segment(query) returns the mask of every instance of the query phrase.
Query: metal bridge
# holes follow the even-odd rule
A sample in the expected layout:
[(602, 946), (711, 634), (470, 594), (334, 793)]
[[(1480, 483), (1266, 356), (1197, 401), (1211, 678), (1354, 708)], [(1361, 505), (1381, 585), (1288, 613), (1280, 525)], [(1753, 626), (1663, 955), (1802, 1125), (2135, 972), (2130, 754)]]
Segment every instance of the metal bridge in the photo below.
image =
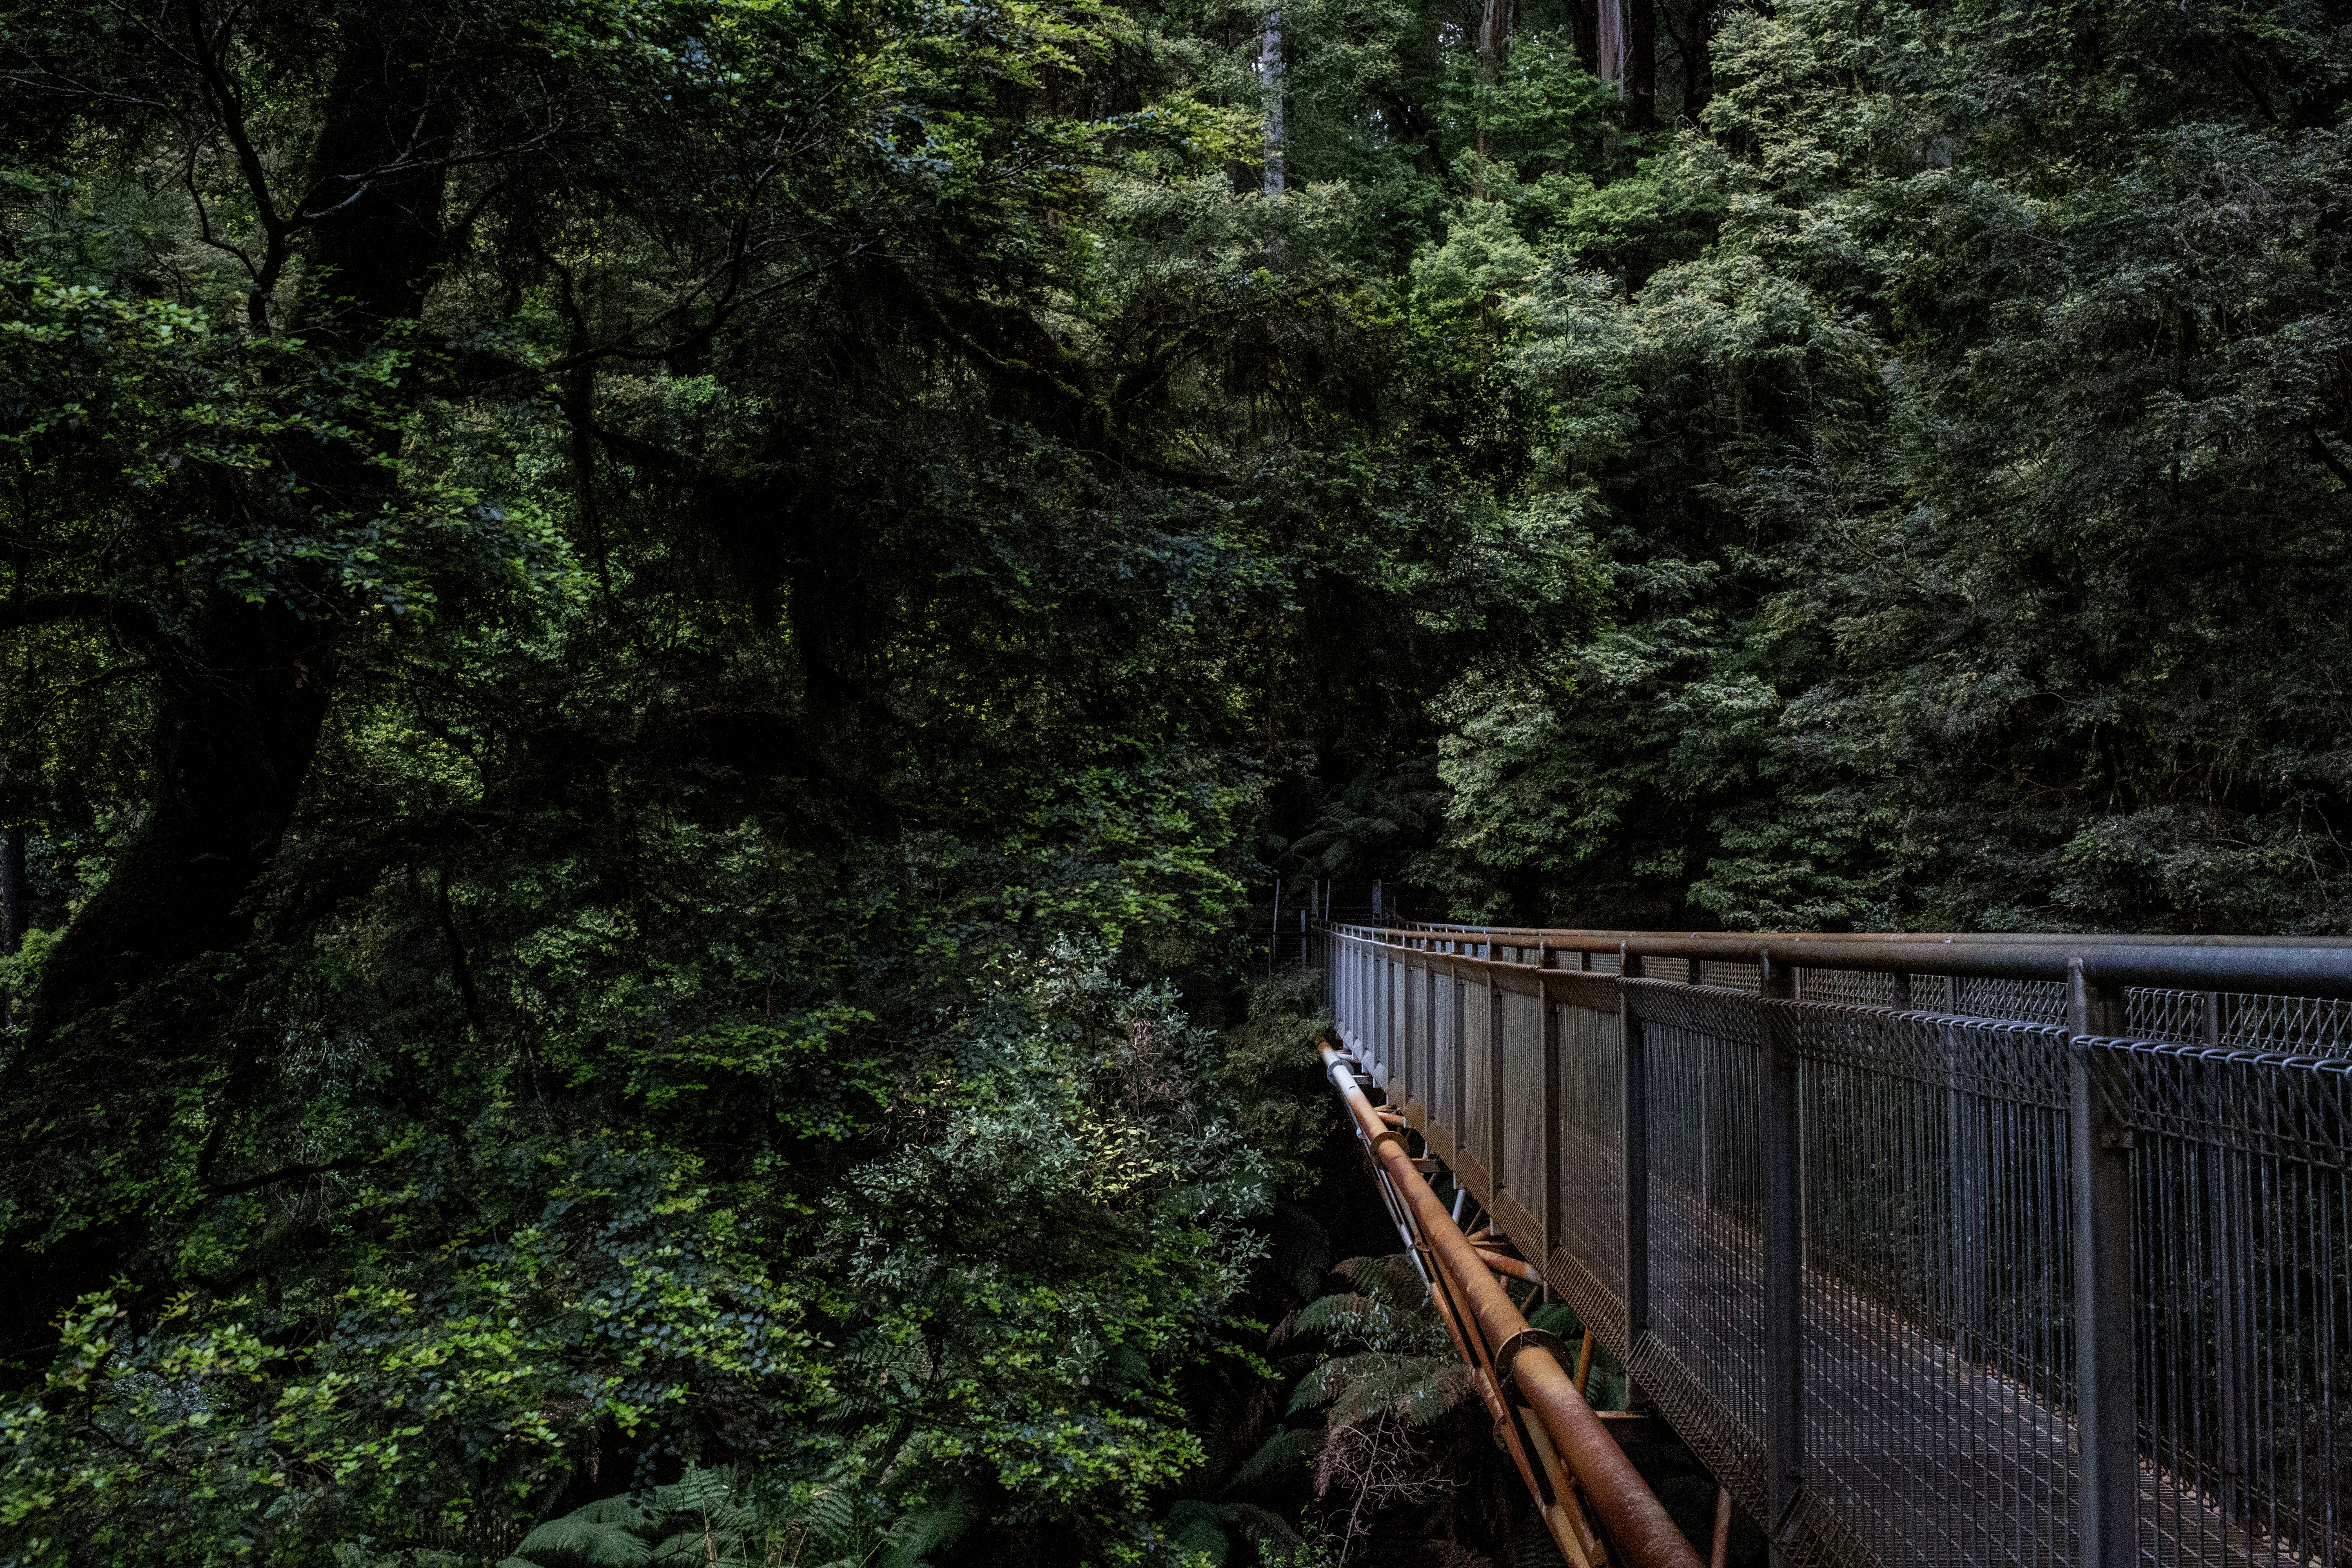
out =
[[(1769, 1538), (1776, 1561), (1804, 1564), (2352, 1564), (2352, 941), (2024, 936), (1812, 936), (1322, 926), (1316, 939), (1344, 1053), (1325, 1049), (1402, 1231), (1570, 1562), (1696, 1565), (1697, 1559), (1611, 1444), (1593, 1445), (1612, 1417), (1585, 1410), (1573, 1352), (1531, 1332), (1496, 1279), (1517, 1272), (1563, 1300)], [(1486, 1234), (1465, 1237), (1423, 1177), (1439, 1161), (1489, 1217)]]

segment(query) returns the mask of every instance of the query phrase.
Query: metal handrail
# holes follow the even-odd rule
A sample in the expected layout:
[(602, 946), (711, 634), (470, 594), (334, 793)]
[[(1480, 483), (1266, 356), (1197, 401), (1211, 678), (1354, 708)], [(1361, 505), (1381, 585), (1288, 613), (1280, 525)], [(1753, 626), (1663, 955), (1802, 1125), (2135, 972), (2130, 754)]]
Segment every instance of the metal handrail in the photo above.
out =
[[(1335, 926), (1336, 933), (1414, 950), (1437, 941), (1538, 952), (1535, 967), (1559, 967), (1543, 954), (1578, 952), (1765, 963), (1811, 968), (2065, 983), (2077, 969), (2095, 984), (2352, 999), (2352, 939), (2037, 935), (2027, 933), (1948, 934), (1831, 934), (1596, 931), (1457, 927), (1431, 929)], [(1453, 954), (1479, 962), (1479, 954)]]

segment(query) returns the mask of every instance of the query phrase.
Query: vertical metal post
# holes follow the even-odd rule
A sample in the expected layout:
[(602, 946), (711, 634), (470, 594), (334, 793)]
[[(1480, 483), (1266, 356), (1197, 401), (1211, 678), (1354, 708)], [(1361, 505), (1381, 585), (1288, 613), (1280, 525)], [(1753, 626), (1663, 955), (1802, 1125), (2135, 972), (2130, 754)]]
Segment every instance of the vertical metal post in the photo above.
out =
[(2247, 1465), (2252, 1447), (2248, 1390), (2252, 1337), (2247, 1286), (2251, 1270), (2248, 1205), (2240, 1196), (2242, 1154), (2218, 1140), (2203, 1150), (2210, 1270), (2215, 1283), (2216, 1435), (2222, 1479), (2219, 1500), (2226, 1520), (2242, 1518), (2249, 1508)]
[[(1618, 987), (1622, 1079), (1623, 1233), (1627, 1349), (1633, 1351), (1650, 1330), (1650, 1306), (1646, 1054), (1643, 1026), (1629, 993), (1621, 982)], [(1642, 960), (1620, 944), (1621, 975), (1639, 976)]]
[(1435, 1125), (1440, 1104), (1436, 1076), (1438, 1055), (1437, 1035), (1439, 975), (1433, 965), (1424, 973), (1423, 1002), (1424, 1027), (1423, 1031), (1423, 1095), (1430, 1123)]
[(1505, 1097), (1505, 1026), (1503, 993), (1490, 973), (1486, 978), (1486, 989), (1489, 1001), (1487, 1098), (1487, 1147), (1485, 1152), (1491, 1194), (1498, 1194), (1505, 1189), (1505, 1155), (1507, 1142), (1504, 1131)]
[(2132, 1210), (2130, 1134), (2100, 1081), (2094, 1039), (2118, 1036), (2126, 1027), (2122, 987), (2089, 980), (2079, 959), (2069, 965), (2070, 1094), (2069, 1108), (2075, 1296), (2076, 1381), (2080, 1463), (2080, 1568), (2129, 1568), (2137, 1560), (2137, 1462), (2131, 1247)]
[(1773, 1004), (1793, 999), (1794, 968), (1767, 952), (1759, 955), (1759, 1015), (1762, 1045), (1759, 1081), (1764, 1217), (1763, 1296), (1769, 1532), (1774, 1562), (1783, 1561), (1782, 1545), (1789, 1541), (1804, 1478), (1802, 1132), (1800, 1066), (1792, 1010)]
[(1951, 1313), (1964, 1334), (1976, 1335), (1987, 1326), (1985, 1277), (1991, 1261), (1987, 1253), (1988, 1206), (1987, 1174), (1991, 1157), (1989, 1135), (1980, 1135), (1979, 1100), (1971, 1085), (1973, 1042), (1959, 1025), (1940, 1026), (1947, 1079), (1945, 1101), (1949, 1229), (1947, 1238)]
[(1451, 1010), (1451, 1083), (1448, 1105), (1456, 1124), (1453, 1129), (1458, 1149), (1466, 1142), (1467, 1125), (1466, 1100), (1466, 984), (1460, 972), (1448, 966), (1448, 994)]
[(1560, 1127), (1563, 1082), (1563, 1008), (1554, 1001), (1548, 987), (1538, 982), (1544, 1072), (1539, 1164), (1542, 1195), (1543, 1257), (1537, 1260), (1539, 1270), (1547, 1268), (1551, 1251), (1562, 1245), (1564, 1230), (1559, 1188), (1561, 1142)]

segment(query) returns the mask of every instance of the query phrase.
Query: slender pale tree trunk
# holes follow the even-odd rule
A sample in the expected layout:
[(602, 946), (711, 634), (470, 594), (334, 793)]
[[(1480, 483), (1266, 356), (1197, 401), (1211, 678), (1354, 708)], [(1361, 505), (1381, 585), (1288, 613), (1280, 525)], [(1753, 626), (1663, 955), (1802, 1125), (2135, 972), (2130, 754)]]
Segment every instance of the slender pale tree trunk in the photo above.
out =
[[(1485, 0), (1476, 39), (1482, 96), (1489, 97), (1503, 79), (1509, 44), (1511, 0)], [(1479, 168), (1475, 194), (1483, 198), (1487, 195), (1486, 163), (1490, 153), (1485, 109), (1482, 105), (1477, 135)]]
[(1264, 194), (1269, 200), (1279, 199), (1286, 190), (1283, 37), (1279, 7), (1268, 12), (1261, 39), (1259, 70), (1264, 108)]
[(1626, 58), (1626, 36), (1624, 0), (1599, 0), (1596, 34), (1597, 74), (1602, 81), (1618, 84), (1622, 96)]

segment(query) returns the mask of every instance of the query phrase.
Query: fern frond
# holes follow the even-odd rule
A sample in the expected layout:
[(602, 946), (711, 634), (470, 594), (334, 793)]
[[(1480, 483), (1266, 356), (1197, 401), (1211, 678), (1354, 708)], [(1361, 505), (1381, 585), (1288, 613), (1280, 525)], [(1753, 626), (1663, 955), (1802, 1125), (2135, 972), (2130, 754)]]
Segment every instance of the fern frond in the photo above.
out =
[(1231, 1542), (1224, 1528), (1230, 1515), (1223, 1505), (1195, 1500), (1182, 1500), (1172, 1505), (1163, 1526), (1172, 1543), (1186, 1554), (1205, 1553), (1216, 1568), (1222, 1568), (1231, 1552)]
[(1242, 1464), (1226, 1485), (1228, 1490), (1251, 1485), (1297, 1468), (1309, 1462), (1321, 1445), (1323, 1434), (1318, 1430), (1284, 1427), (1276, 1430), (1259, 1449)]
[(1580, 1338), (1584, 1331), (1584, 1326), (1576, 1311), (1565, 1302), (1553, 1301), (1540, 1305), (1527, 1317), (1530, 1326), (1553, 1334), (1563, 1341), (1571, 1342)]
[(968, 1499), (960, 1491), (941, 1501), (900, 1517), (886, 1533), (884, 1548), (877, 1560), (877, 1568), (914, 1568), (925, 1555), (954, 1541), (971, 1522), (972, 1511)]
[(1259, 1549), (1262, 1556), (1266, 1555), (1266, 1548), (1295, 1549), (1304, 1543), (1303, 1538), (1289, 1520), (1273, 1510), (1251, 1503), (1236, 1502), (1227, 1505), (1226, 1510), (1232, 1527)]
[(648, 1561), (652, 1548), (639, 1532), (646, 1522), (645, 1514), (625, 1499), (611, 1499), (593, 1503), (536, 1527), (519, 1545), (514, 1554), (539, 1568), (636, 1568)]

